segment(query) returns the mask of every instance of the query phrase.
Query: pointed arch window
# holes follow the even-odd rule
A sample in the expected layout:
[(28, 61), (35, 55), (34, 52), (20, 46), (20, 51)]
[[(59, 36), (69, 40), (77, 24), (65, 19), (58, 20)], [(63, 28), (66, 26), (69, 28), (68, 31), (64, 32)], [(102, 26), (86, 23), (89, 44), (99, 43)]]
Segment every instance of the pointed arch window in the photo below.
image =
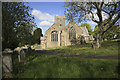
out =
[(56, 31), (52, 31), (51, 34), (51, 42), (58, 42), (58, 32)]
[(76, 39), (76, 31), (74, 27), (72, 26), (69, 31), (69, 39)]

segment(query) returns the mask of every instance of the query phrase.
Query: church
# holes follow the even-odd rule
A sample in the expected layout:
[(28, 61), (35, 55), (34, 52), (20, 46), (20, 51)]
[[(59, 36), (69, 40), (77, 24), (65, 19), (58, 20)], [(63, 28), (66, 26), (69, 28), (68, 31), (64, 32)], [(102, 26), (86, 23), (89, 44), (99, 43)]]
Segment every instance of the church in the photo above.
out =
[(84, 41), (87, 43), (91, 40), (90, 37), (90, 36), (86, 27), (87, 26), (81, 27), (79, 27), (73, 20), (70, 22), (69, 23), (66, 27), (65, 24), (65, 16), (63, 16), (55, 15), (55, 19), (54, 17), (55, 23), (47, 30), (46, 30), (45, 34), (42, 38), (41, 36), (41, 48), (54, 48), (60, 46), (65, 46), (72, 45), (72, 42), (70, 41), (75, 40), (75, 41), (81, 37), (79, 36), (83, 36), (84, 37)]

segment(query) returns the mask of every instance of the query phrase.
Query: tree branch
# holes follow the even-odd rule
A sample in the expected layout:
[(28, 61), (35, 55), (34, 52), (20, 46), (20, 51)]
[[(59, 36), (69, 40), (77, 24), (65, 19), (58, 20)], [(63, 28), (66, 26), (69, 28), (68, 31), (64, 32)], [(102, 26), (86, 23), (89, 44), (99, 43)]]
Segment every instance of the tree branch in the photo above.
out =
[(103, 21), (105, 22), (104, 25), (104, 26), (109, 23), (110, 23), (113, 16), (117, 13), (116, 8), (117, 8), (117, 4), (115, 2), (114, 4), (115, 6), (113, 11), (110, 11), (110, 13), (104, 10), (101, 11), (103, 11), (109, 15), (109, 18), (105, 20), (107, 21)]
[(100, 22), (94, 19), (94, 13), (93, 15), (92, 11), (89, 12), (92, 14), (92, 21), (97, 22), (95, 23), (99, 23)]
[(86, 9), (82, 7), (80, 9), (84, 10), (85, 11), (89, 11), (87, 12), (92, 14), (92, 21), (97, 22), (95, 23), (99, 23), (100, 22), (94, 19), (94, 15), (92, 11), (88, 9)]
[(115, 24), (118, 19), (120, 19), (120, 12), (115, 18), (115, 19), (109, 22), (107, 26), (106, 24), (105, 30), (104, 28), (103, 34)]
[(102, 7), (104, 3), (105, 2), (101, 2), (100, 9), (102, 9)]
[(103, 11), (109, 15), (111, 14), (103, 9), (101, 10)]
[(97, 3), (95, 3), (95, 5), (97, 9), (97, 14), (100, 22), (102, 22), (102, 12), (101, 14), (102, 9), (99, 8), (99, 4)]

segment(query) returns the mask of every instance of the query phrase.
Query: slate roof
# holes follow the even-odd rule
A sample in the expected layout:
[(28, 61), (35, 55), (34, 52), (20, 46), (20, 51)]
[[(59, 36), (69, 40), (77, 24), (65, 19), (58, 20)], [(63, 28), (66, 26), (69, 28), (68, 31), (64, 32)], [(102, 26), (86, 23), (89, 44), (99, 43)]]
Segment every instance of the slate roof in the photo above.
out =
[(81, 35), (85, 36), (89, 36), (88, 30), (87, 30), (86, 26), (84, 27), (80, 27), (83, 32), (83, 34)]

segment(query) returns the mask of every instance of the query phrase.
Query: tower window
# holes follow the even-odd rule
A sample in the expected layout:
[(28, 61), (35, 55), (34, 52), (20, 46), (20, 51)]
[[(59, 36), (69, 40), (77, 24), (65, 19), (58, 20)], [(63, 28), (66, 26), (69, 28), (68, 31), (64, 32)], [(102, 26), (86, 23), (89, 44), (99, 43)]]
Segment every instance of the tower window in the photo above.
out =
[(60, 26), (62, 26), (61, 23)]

